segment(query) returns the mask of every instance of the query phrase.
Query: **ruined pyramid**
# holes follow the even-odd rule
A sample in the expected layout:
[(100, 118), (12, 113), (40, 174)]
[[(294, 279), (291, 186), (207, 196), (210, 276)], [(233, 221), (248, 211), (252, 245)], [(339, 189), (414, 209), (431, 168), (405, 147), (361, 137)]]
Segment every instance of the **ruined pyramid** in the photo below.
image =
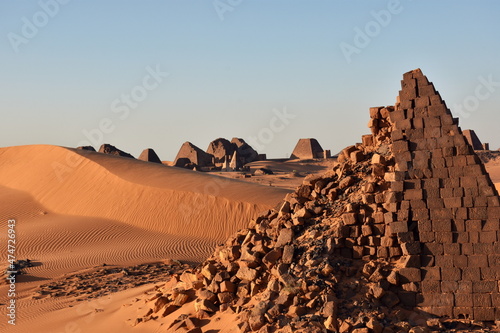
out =
[(192, 166), (203, 167), (208, 166), (213, 164), (213, 156), (204, 152), (204, 151), (190, 142), (185, 142), (181, 147), (174, 161), (174, 165), (180, 167), (184, 167), (188, 165)]
[(114, 146), (110, 144), (102, 144), (98, 152), (106, 154), (124, 157), (130, 158), (134, 158), (132, 155), (119, 149)]
[(464, 137), (458, 125), (431, 82), (418, 69), (404, 74), (401, 89), (395, 106), (370, 108), (370, 126), (372, 134), (363, 136), (362, 142), (344, 149), (339, 156), (337, 165), (324, 175), (307, 177), (301, 186), (287, 196), (278, 209), (268, 211), (250, 222), (248, 228), (235, 234), (198, 268), (173, 277), (161, 291), (161, 297), (151, 301), (149, 315), (170, 315), (186, 302), (194, 301), (195, 317), (208, 318), (215, 313), (225, 311), (238, 312), (238, 329), (242, 332), (323, 332), (327, 330), (345, 332), (408, 332), (408, 326), (429, 326), (428, 317), (432, 315), (488, 321), (500, 320), (500, 208), (499, 197), (482, 163)]

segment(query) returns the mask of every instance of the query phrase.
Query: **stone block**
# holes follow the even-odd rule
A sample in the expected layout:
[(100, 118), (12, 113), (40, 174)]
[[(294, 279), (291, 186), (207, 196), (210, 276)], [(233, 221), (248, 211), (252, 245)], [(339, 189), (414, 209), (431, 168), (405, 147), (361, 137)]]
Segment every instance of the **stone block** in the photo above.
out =
[(459, 268), (464, 268), (468, 266), (468, 257), (465, 255), (454, 255), (453, 258), (453, 266)]
[[(434, 209), (430, 210), (430, 216), (431, 220), (446, 220), (453, 219), (454, 217), (452, 211), (452, 210), (445, 208), (437, 208), (439, 209)], [(450, 232), (451, 230), (451, 225), (450, 227)], [(434, 223), (433, 226), (434, 228)]]
[(473, 301), (472, 294), (468, 293), (464, 294), (460, 293), (456, 293), (458, 294), (455, 294), (455, 306), (460, 307), (472, 307), (473, 305)]
[(474, 316), (474, 320), (483, 321), (493, 321), (496, 319), (495, 316), (495, 308), (491, 307), (475, 307), (473, 308)]
[(408, 151), (408, 142), (406, 141), (397, 141), (392, 143), (392, 150), (395, 154), (403, 152)]
[(453, 197), (451, 198), (444, 198), (444, 207), (449, 208), (458, 208), (462, 207), (462, 197)]
[(496, 281), (490, 280), (492, 281), (473, 281), (472, 284), (472, 292), (475, 293), (491, 293), (497, 290), (498, 288), (498, 282)]
[(427, 244), (423, 244), (422, 247), (423, 254), (427, 254), (435, 256), (442, 255), (444, 254), (443, 244), (435, 243), (425, 243)]
[(444, 293), (454, 293), (457, 291), (458, 287), (458, 282), (456, 281), (442, 281), (441, 284), (441, 291)]
[[(461, 271), (459, 268), (453, 267), (441, 267), (441, 279), (444, 281), (459, 281), (461, 278)], [(450, 258), (453, 259), (453, 258), (454, 257)]]
[(421, 272), (419, 268), (402, 268), (398, 270), (398, 271), (400, 278), (401, 283), (419, 282), (422, 280), (421, 276)]
[(439, 267), (429, 267), (421, 269), (422, 278), (424, 281), (433, 280), (441, 280), (441, 268)]
[[(451, 232), (452, 228), (451, 219), (434, 219), (436, 214), (438, 213), (434, 213), (435, 211), (436, 210), (431, 210), (432, 228), (433, 231), (438, 232)], [(449, 210), (446, 210), (446, 213), (449, 213)]]
[(497, 232), (495, 231), (485, 231), (479, 233), (479, 239), (481, 243), (493, 243), (497, 242)]
[(447, 244), (443, 244), (444, 250), (444, 254), (447, 255), (460, 255), (461, 253), (461, 249), (460, 244), (456, 243), (451, 243)]
[(419, 232), (420, 240), (422, 243), (430, 243), (435, 241), (435, 233), (433, 232), (423, 231), (421, 231)]
[(415, 108), (416, 107), (426, 107), (431, 105), (430, 100), (428, 96), (420, 96), (422, 97), (417, 97), (414, 101)]
[[(453, 266), (453, 256), (451, 255), (435, 255), (435, 264), (437, 267), (441, 267), (441, 269), (448, 268), (452, 268)], [(443, 275), (442, 273), (442, 277), (443, 279)]]
[(485, 207), (471, 207), (473, 208), (469, 208), (469, 218), (471, 219), (486, 220), (488, 217), (488, 209)]
[(453, 234), (452, 232), (448, 232), (440, 231), (441, 232), (436, 232), (435, 235), (436, 242), (444, 244), (445, 243), (452, 243), (453, 239)]
[(430, 116), (441, 116), (449, 113), (445, 105), (441, 104), (437, 104), (439, 105), (432, 105), (428, 107), (427, 107), (429, 115)]
[[(462, 269), (462, 279), (465, 281), (479, 281), (481, 280), (481, 276), (480, 269), (476, 267), (468, 267)], [(473, 259), (469, 259), (469, 264), (470, 262)], [(471, 288), (472, 288), (472, 284), (471, 283)], [(471, 290), (472, 293), (472, 289)]]
[[(436, 96), (435, 90), (433, 85), (432, 84), (428, 84), (426, 85), (422, 85), (418, 87), (420, 96), (423, 96), (432, 97), (428, 99), (430, 100), (428, 101), (432, 104), (431, 105), (441, 104), (441, 100), (439, 98), (439, 102), (437, 102), (436, 98), (432, 98), (433, 97), (438, 97), (440, 96)], [(435, 101), (434, 102), (434, 103), (431, 102)]]
[(472, 296), (473, 302), (473, 306), (476, 307), (491, 307), (492, 305), (491, 298), (490, 294), (482, 293), (473, 293)]

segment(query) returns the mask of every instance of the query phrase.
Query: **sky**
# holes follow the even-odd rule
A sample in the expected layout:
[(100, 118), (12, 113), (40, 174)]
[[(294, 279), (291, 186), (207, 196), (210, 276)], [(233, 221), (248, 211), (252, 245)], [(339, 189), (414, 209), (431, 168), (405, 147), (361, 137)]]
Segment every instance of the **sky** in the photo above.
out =
[(500, 121), (500, 1), (426, 0), (331, 0), (175, 0), (109, 0), (105, 1), (89, 0), (0, 0), (0, 147), (33, 144), (49, 144), (72, 147), (91, 143), (97, 150), (102, 143), (109, 143), (136, 156), (145, 148), (154, 148), (162, 160), (173, 160), (183, 142), (190, 141), (204, 150), (216, 138), (242, 137), (271, 158), (288, 157), (299, 138), (316, 138), (324, 148), (334, 153), (361, 140), (361, 135), (368, 134), (369, 107), (394, 105), (403, 73), (418, 68), (432, 81), (463, 129), (474, 129), (483, 142), (489, 142), (492, 149), (499, 149), (498, 125)]

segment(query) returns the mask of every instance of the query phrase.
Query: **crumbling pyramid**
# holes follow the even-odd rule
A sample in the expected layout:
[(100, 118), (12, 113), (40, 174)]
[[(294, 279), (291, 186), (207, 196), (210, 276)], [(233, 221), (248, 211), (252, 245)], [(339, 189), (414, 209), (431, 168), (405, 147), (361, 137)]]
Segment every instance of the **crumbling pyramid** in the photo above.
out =
[(259, 155), (257, 151), (256, 151), (247, 143), (246, 143), (244, 139), (234, 137), (230, 142), (236, 145), (238, 154), (242, 164), (246, 164), (258, 160)]
[(237, 148), (236, 144), (230, 142), (226, 139), (222, 138), (218, 138), (210, 143), (208, 147), (206, 152), (214, 156), (214, 162), (216, 166), (220, 166), (219, 164), (223, 164), (227, 156), (232, 156), (234, 152)]
[(204, 167), (208, 166), (213, 165), (213, 156), (206, 153), (202, 150), (190, 142), (185, 142), (181, 147), (174, 161), (174, 165), (180, 167), (193, 166), (200, 167)]
[(95, 148), (92, 146), (79, 146), (75, 149), (84, 150), (96, 152)]
[(100, 153), (103, 153), (118, 156), (126, 157), (130, 158), (134, 158), (132, 155), (121, 150), (112, 145), (108, 144), (102, 144), (99, 150)]
[(474, 130), (463, 130), (463, 134), (467, 140), (474, 150), (488, 150), (488, 146), (489, 146), (486, 142), (483, 146), (483, 144), (478, 137)]
[(161, 160), (160, 159), (156, 153), (152, 148), (148, 148), (144, 150), (143, 150), (138, 159), (144, 161), (162, 164)]
[[(449, 110), (434, 87), (418, 69), (404, 75), (398, 103), (388, 117), (391, 124), (391, 150), (394, 156), (394, 172), (387, 176), (391, 182), (389, 198), (393, 198), (384, 221), (389, 227), (391, 237), (397, 237), (403, 253), (406, 266), (399, 271), (404, 283), (415, 283), (415, 300), (412, 294), (406, 294), (407, 305), (416, 305), (431, 313), (442, 316), (472, 318), (478, 320), (493, 320), (500, 317), (500, 298), (498, 281), (500, 277), (500, 205), (498, 195), (483, 165), (459, 129), (457, 119), (453, 119)], [(371, 110), (372, 119), (378, 121), (382, 119), (382, 112)]]
[(362, 142), (346, 148), (340, 153), (337, 165), (323, 176), (308, 176), (296, 191), (288, 195), (278, 209), (268, 211), (250, 222), (249, 226), (234, 235), (197, 269), (175, 276), (161, 291), (148, 313), (170, 314), (186, 302), (193, 301), (198, 317), (205, 318), (218, 311), (238, 312), (239, 331), (322, 332), (327, 330), (345, 332), (408, 332), (407, 326), (429, 326), (428, 315), (489, 321), (500, 320), (500, 204), (498, 195), (482, 163), (466, 140), (443, 100), (421, 71), (418, 69), (404, 74), (400, 93), (395, 106), (370, 108), (370, 126), (372, 134), (363, 136)]
[(294, 149), (291, 155), (290, 159), (305, 159), (324, 158), (324, 150), (316, 139), (312, 138), (308, 138), (306, 139), (300, 139)]

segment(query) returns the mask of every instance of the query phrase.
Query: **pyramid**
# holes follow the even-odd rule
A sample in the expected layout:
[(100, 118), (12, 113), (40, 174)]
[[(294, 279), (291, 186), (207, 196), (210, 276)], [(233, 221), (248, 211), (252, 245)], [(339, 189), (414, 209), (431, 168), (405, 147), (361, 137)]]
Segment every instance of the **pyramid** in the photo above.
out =
[(138, 159), (144, 161), (162, 164), (161, 160), (152, 148), (148, 148), (148, 149), (143, 150)]
[(485, 149), (482, 143), (479, 139), (474, 130), (463, 130), (463, 134), (467, 140), (474, 150), (485, 150)]
[(80, 146), (75, 149), (84, 150), (91, 151), (96, 152), (96, 151), (93, 146)]
[(231, 143), (235, 144), (237, 146), (237, 150), (238, 154), (242, 160), (243, 164), (251, 163), (252, 162), (258, 160), (259, 155), (257, 151), (256, 151), (247, 143), (242, 138), (238, 138), (234, 137), (236, 138), (232, 138)]
[[(194, 308), (206, 315), (229, 310), (239, 313), (238, 329), (243, 332), (253, 331), (320, 332), (326, 331), (358, 332), (399, 332), (403, 321), (408, 326), (433, 326), (426, 319), (431, 315), (480, 321), (500, 320), (500, 200), (485, 168), (464, 136), (433, 84), (417, 69), (403, 75), (402, 88), (394, 106), (370, 108), (369, 135), (362, 136), (362, 142), (343, 149), (334, 168), (321, 176), (311, 175), (275, 209), (265, 212), (250, 222), (247, 228), (234, 234), (194, 271), (175, 276), (163, 290), (163, 297), (172, 298), (181, 288), (185, 294), (193, 293)], [(172, 309), (172, 302), (159, 309)]]
[(208, 147), (206, 152), (214, 156), (214, 163), (218, 166), (217, 164), (223, 164), (227, 155), (232, 156), (234, 152), (237, 148), (237, 145), (228, 141), (227, 139), (222, 138), (218, 138), (210, 143)]
[(193, 164), (199, 167), (204, 167), (208, 166), (213, 165), (213, 156), (206, 153), (202, 150), (190, 142), (185, 142), (181, 147), (174, 161), (174, 165), (179, 167), (183, 167), (190, 164)]
[(294, 149), (292, 154), (290, 158), (293, 159), (306, 159), (323, 158), (323, 150), (317, 140), (312, 138), (306, 139), (300, 139)]
[(135, 158), (132, 155), (121, 150), (112, 145), (108, 144), (102, 144), (99, 150), (100, 154), (101, 153), (118, 156), (131, 158)]
[[(477, 320), (493, 320), (500, 317), (500, 300), (498, 280), (500, 276), (500, 205), (497, 192), (486, 170), (458, 126), (458, 120), (454, 118), (432, 83), (418, 69), (404, 74), (399, 99), (388, 118), (392, 125), (391, 136), (391, 149), (395, 159), (394, 171), (391, 175), (390, 197), (399, 199), (388, 205), (389, 210), (383, 221), (390, 226), (392, 237), (397, 236), (408, 266), (400, 271), (405, 280), (416, 285), (416, 295), (407, 294), (409, 305), (416, 305), (430, 313), (442, 316), (471, 318)], [(377, 123), (383, 123), (382, 111), (371, 110), (373, 130), (377, 130)], [(403, 237), (409, 242), (400, 242)]]

